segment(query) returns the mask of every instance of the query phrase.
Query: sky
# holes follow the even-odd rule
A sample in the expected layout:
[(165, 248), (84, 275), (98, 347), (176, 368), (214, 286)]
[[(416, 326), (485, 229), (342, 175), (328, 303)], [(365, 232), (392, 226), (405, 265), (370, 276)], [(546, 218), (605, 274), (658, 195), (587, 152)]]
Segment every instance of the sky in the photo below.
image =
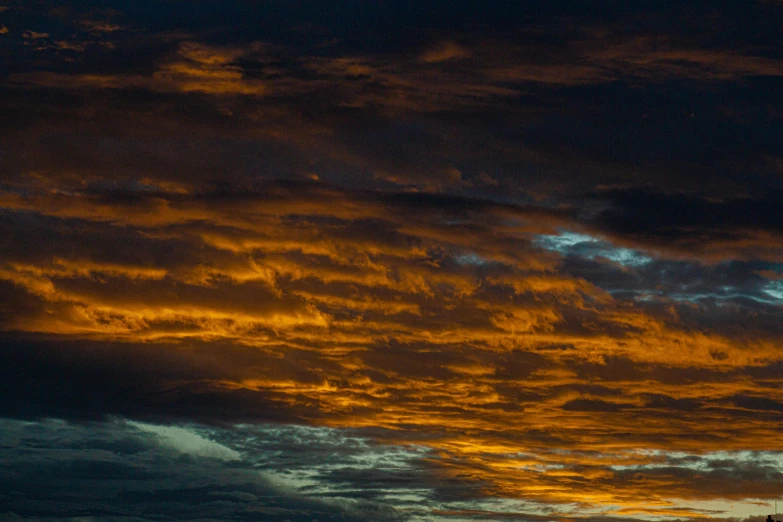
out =
[(783, 151), (783, 2), (776, 0), (321, 1), (281, 0), (0, 0), (0, 519), (30, 521), (303, 521), (762, 522), (783, 495)]

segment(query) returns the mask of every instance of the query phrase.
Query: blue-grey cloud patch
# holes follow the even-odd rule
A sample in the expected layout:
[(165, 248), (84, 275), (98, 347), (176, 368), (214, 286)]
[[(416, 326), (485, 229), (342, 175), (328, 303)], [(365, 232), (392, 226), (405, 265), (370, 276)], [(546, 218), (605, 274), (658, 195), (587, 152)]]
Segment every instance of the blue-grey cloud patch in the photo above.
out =
[[(340, 484), (367, 473), (393, 473), (392, 469), (418, 457), (416, 452), (390, 448), (373, 448), (361, 439), (293, 426), (246, 426), (227, 431), (203, 427), (150, 425), (119, 420), (98, 423), (76, 424), (53, 420), (30, 422), (0, 420), (0, 467), (3, 471), (0, 480), (0, 514), (8, 519), (13, 513), (25, 520), (59, 520), (79, 517), (129, 521), (168, 520), (308, 520), (400, 520), (405, 514), (380, 498), (363, 494), (360, 486), (342, 490)], [(347, 478), (328, 484), (328, 474), (342, 472)], [(375, 485), (389, 491), (389, 483)]]
[(567, 231), (563, 231), (556, 235), (539, 235), (533, 243), (538, 246), (565, 255), (576, 256), (587, 259), (603, 259), (617, 263), (624, 266), (642, 266), (653, 260), (642, 251), (616, 246), (609, 242), (589, 235)]

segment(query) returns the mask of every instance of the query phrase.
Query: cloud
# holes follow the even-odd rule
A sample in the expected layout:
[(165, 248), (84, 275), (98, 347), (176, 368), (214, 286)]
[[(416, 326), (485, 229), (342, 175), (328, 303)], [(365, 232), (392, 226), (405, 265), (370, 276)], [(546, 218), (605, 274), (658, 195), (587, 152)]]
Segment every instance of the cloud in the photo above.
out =
[(452, 41), (445, 41), (438, 44), (438, 45), (423, 53), (419, 58), (420, 61), (424, 63), (438, 63), (456, 59), (469, 57), (471, 54), (469, 50), (462, 46)]
[[(697, 255), (672, 262), (672, 241), (659, 251), (644, 237), (624, 238), (607, 217), (635, 206), (599, 191), (575, 210), (572, 203), (502, 203), (486, 195), (348, 189), (322, 182), (268, 181), (226, 177), (227, 187), (215, 188), (205, 176), (179, 177), (152, 161), (143, 181), (130, 182), (80, 169), (48, 168), (7, 181), (2, 195), (4, 331), (22, 338), (5, 344), (6, 415), (31, 419), (50, 416), (94, 420), (117, 414), (149, 422), (192, 420), (217, 424), (267, 420), (383, 430), (387, 442), (414, 442), (441, 454), (433, 465), (436, 498), (501, 498), (523, 500), (537, 487), (534, 501), (558, 506), (577, 498), (589, 506), (620, 505), (632, 509), (636, 494), (607, 479), (595, 497), (592, 477), (611, 476), (613, 470), (589, 467), (591, 457), (579, 453), (597, 449), (630, 460), (640, 447), (695, 452), (707, 449), (778, 449), (773, 416), (748, 431), (745, 422), (760, 411), (735, 398), (752, 397), (777, 402), (770, 379), (751, 378), (777, 362), (778, 306), (752, 307), (739, 297), (759, 297), (769, 278), (761, 274), (765, 261), (705, 268)], [(106, 142), (69, 140), (57, 154), (90, 156), (108, 142), (105, 166), (128, 162), (151, 141), (129, 132)], [(364, 496), (398, 481), (414, 481), (407, 473), (333, 473), (333, 480)], [(661, 512), (672, 513), (672, 495), (684, 495), (666, 475), (656, 497)], [(577, 452), (575, 468), (557, 472), (565, 457), (556, 448)], [(623, 262), (622, 248), (650, 258), (644, 264)], [(197, 60), (226, 64), (231, 54), (209, 53)], [(706, 498), (723, 498), (727, 493), (702, 486)], [(193, 168), (215, 148), (191, 156)], [(665, 218), (653, 231), (669, 229), (675, 218)], [(726, 298), (713, 304), (700, 295), (712, 293)], [(707, 226), (727, 226), (722, 221), (694, 220)], [(206, 125), (205, 134), (232, 137)], [(700, 423), (689, 422), (694, 412), (706, 413)], [(656, 205), (637, 205), (640, 214)], [(601, 211), (588, 214), (597, 199)]]
[(70, 41), (57, 41), (53, 43), (58, 49), (63, 50), (79, 52), (83, 52), (86, 48), (86, 47), (83, 43)]
[(184, 428), (173, 426), (159, 426), (145, 423), (135, 422), (129, 422), (132, 426), (146, 432), (156, 435), (160, 440), (162, 445), (173, 449), (181, 453), (222, 460), (227, 461), (238, 460), (240, 457), (239, 453), (232, 449), (209, 440)]
[[(245, 78), (242, 68), (231, 64), (247, 51), (232, 49), (211, 48), (190, 42), (183, 42), (176, 55), (159, 65), (158, 69), (150, 76), (119, 74), (103, 74), (65, 75), (59, 73), (45, 72), (26, 73), (15, 75), (13, 81), (25, 84), (31, 84), (53, 88), (82, 89), (142, 89), (157, 92), (195, 92), (213, 95), (264, 95), (268, 89), (263, 81)], [(35, 38), (49, 37), (47, 35), (40, 35)]]
[(82, 23), (89, 32), (96, 33), (110, 33), (118, 31), (123, 30), (123, 27), (117, 24), (111, 23), (107, 21), (95, 20), (86, 20), (82, 22)]
[[(297, 8), (277, 3), (206, 3), (189, 16), (165, 6), (104, 10), (14, 8), (14, 26), (35, 28), (48, 38), (10, 37), (1, 89), (0, 210), (0, 415), (28, 422), (11, 453), (28, 502), (6, 484), (1, 503), (22, 517), (317, 519), (492, 518), (624, 520), (703, 518), (741, 520), (774, 496), (779, 456), (781, 333), (780, 165), (780, 7), (769, 3), (689, 6), (687, 16), (673, 16), (666, 5), (449, 3)], [(86, 499), (84, 512), (73, 512), (74, 498)], [(38, 457), (25, 439), (47, 448)], [(51, 488), (34, 487), (39, 472)], [(44, 418), (69, 419), (55, 427)]]
[[(348, 520), (412, 520), (456, 516), (496, 518), (521, 517), (544, 520), (553, 516), (590, 520), (603, 517), (639, 520), (632, 517), (648, 514), (731, 520), (734, 507), (706, 501), (701, 509), (687, 508), (678, 500), (662, 501), (657, 494), (675, 487), (681, 498), (692, 500), (725, 494), (737, 499), (749, 494), (774, 495), (779, 454), (762, 452), (690, 454), (673, 454), (657, 451), (624, 455), (560, 452), (558, 465), (553, 453), (539, 460), (531, 455), (485, 455), (494, 464), (519, 465), (516, 484), (505, 480), (503, 487), (528, 487), (526, 499), (502, 502), (481, 492), (500, 469), (450, 460), (420, 446), (377, 444), (367, 437), (369, 432), (268, 424), (211, 427), (190, 424), (183, 426), (145, 425), (114, 420), (86, 425), (55, 421), (23, 422), (3, 420), (0, 425), (6, 444), (3, 448), (5, 480), (0, 480), (0, 490), (8, 511), (22, 517), (95, 516), (145, 520), (176, 512), (181, 519), (207, 516), (218, 521), (241, 517), (251, 520), (309, 520), (332, 516)], [(184, 456), (162, 440), (159, 433), (187, 433), (191, 440), (239, 453), (240, 459), (216, 459), (199, 451)], [(613, 495), (614, 507), (600, 511), (572, 501), (588, 490), (595, 496)], [(556, 509), (535, 500), (556, 499), (568, 493), (573, 495)], [(649, 500), (646, 508), (632, 507), (631, 498), (643, 494)], [(78, 507), (62, 499), (79, 497)]]
[(27, 30), (23, 32), (23, 38), (32, 40), (49, 38), (49, 34), (48, 33), (38, 32), (30, 30)]
[[(87, 426), (54, 421), (31, 423), (1, 421), (4, 440), (12, 444), (2, 448), (4, 476), (0, 483), (5, 518), (25, 520), (42, 520), (81, 517), (94, 517), (106, 520), (153, 520), (167, 515), (190, 521), (207, 517), (212, 520), (286, 520), (297, 521), (338, 517), (342, 520), (400, 520), (398, 514), (387, 504), (356, 499), (317, 499), (303, 488), (282, 487), (273, 483), (271, 467), (281, 474), (285, 474), (283, 459), (277, 461), (272, 454), (262, 455), (271, 458), (263, 475), (254, 469), (258, 462), (248, 462), (246, 454), (244, 463), (210, 458), (199, 451), (184, 458), (158, 445), (159, 433), (185, 433), (185, 428), (131, 424), (114, 421)], [(191, 440), (198, 436), (200, 449), (206, 444), (218, 445), (188, 431)], [(254, 431), (256, 436), (264, 436), (265, 430)], [(290, 449), (302, 448), (295, 442)], [(79, 503), (66, 500), (78, 498)]]
[(602, 230), (631, 243), (638, 241), (640, 245), (684, 257), (695, 254), (704, 259), (763, 259), (773, 261), (779, 259), (780, 253), (776, 246), (779, 242), (780, 229), (779, 204), (781, 196), (776, 190), (754, 197), (729, 197), (718, 200), (691, 194), (670, 194), (634, 189), (628, 190), (609, 190), (597, 196), (611, 205), (595, 217), (595, 224)]

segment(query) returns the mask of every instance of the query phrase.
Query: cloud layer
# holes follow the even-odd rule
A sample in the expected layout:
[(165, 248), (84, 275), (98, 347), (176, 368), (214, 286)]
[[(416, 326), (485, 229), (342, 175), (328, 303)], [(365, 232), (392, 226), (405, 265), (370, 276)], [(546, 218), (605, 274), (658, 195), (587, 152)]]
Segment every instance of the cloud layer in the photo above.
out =
[(92, 1), (76, 6), (6, 1), (0, 18), (0, 241), (0, 412), (8, 472), (0, 512), (41, 520), (67, 517), (296, 520), (573, 519), (740, 519), (763, 514), (780, 487), (783, 270), (780, 101), (783, 53), (778, 37), (779, 3), (692, 3), (684, 14), (665, 6), (600, 2), (590, 9), (566, 1), (536, 6), (490, 2), (480, 9), (469, 3), (290, 6), (283, 2), (201, 2), (186, 13), (172, 3)]

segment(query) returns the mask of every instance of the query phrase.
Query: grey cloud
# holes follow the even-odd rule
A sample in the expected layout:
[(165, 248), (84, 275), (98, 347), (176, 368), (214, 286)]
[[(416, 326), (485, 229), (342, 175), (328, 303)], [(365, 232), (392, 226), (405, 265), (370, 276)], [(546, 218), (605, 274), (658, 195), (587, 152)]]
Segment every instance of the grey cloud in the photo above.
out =
[[(185, 454), (161, 445), (155, 435), (118, 420), (84, 425), (52, 421), (31, 423), (3, 420), (0, 425), (5, 443), (1, 449), (3, 477), (0, 481), (0, 495), (6, 516), (13, 512), (24, 520), (50, 520), (74, 517), (97, 517), (108, 520), (154, 520), (171, 517), (181, 520), (368, 520), (398, 520), (404, 516), (387, 504), (364, 501), (361, 496), (345, 492), (339, 499), (325, 500), (298, 490), (296, 485), (275, 485), (271, 474), (289, 474), (295, 470), (288, 458), (300, 454), (304, 457), (299, 469), (314, 465), (339, 465), (351, 457), (338, 446), (331, 446), (329, 453), (319, 453), (313, 445), (319, 436), (299, 431), (306, 438), (287, 443), (281, 451), (261, 446), (255, 448), (259, 453), (247, 452), (245, 462), (228, 462)], [(238, 430), (232, 443), (243, 437), (250, 440), (275, 434), (275, 427)], [(220, 432), (201, 431), (208, 437), (220, 439)], [(283, 440), (297, 428), (282, 428)], [(253, 447), (239, 444), (243, 452)]]

